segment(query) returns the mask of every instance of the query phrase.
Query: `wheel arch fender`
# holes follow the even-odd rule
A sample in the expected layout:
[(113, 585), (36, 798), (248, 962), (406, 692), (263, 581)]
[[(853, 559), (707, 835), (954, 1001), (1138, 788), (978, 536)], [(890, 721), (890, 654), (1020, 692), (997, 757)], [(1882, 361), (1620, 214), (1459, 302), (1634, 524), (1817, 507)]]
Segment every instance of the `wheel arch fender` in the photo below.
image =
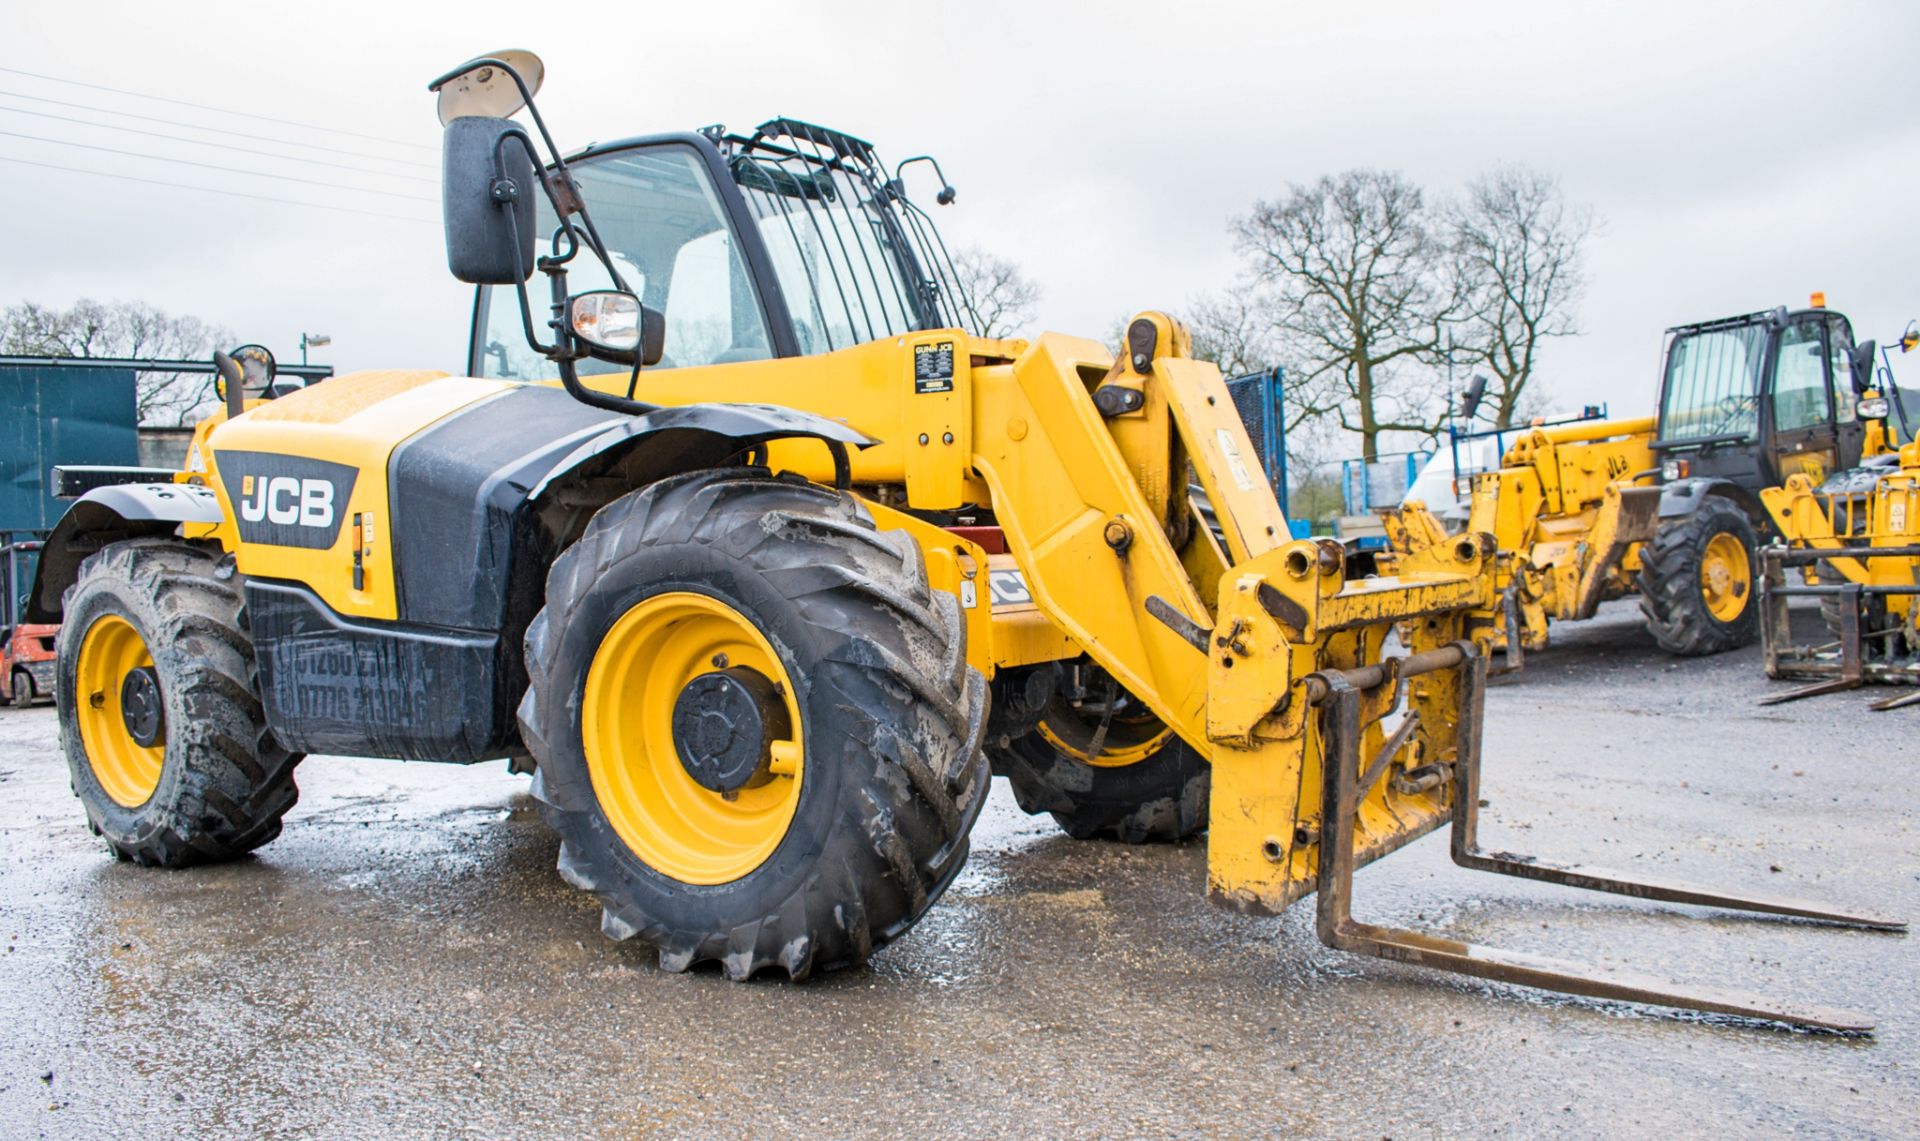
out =
[(1745, 512), (1763, 538), (1773, 530), (1769, 514), (1757, 496), (1750, 490), (1728, 479), (1711, 477), (1693, 477), (1672, 481), (1662, 486), (1658, 514), (1663, 525), (1671, 520), (1693, 515), (1710, 497), (1731, 502)]
[(844, 484), (848, 471), (847, 448), (867, 448), (878, 441), (840, 421), (798, 410), (760, 404), (712, 403), (663, 408), (609, 428), (583, 441), (551, 467), (533, 487), (527, 498), (538, 503), (558, 487), (621, 470), (628, 490), (670, 475), (718, 465), (744, 450), (778, 439), (810, 438), (820, 440), (833, 454)]
[(173, 536), (183, 524), (219, 524), (224, 517), (215, 493), (202, 485), (174, 483), (109, 485), (92, 489), (72, 503), (45, 542), (23, 616), (26, 621), (53, 624), (62, 621), (65, 593), (77, 580), (81, 562), (107, 544), (132, 538)]

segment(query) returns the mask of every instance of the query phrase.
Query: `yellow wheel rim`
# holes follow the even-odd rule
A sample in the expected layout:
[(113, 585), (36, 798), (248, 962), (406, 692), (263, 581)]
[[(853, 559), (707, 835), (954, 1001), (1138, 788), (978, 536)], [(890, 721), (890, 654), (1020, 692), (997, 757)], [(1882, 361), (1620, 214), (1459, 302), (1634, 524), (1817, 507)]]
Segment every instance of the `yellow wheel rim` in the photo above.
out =
[(1098, 717), (1083, 717), (1070, 711), (1050, 711), (1037, 726), (1038, 734), (1056, 750), (1095, 767), (1123, 767), (1143, 761), (1161, 749), (1172, 735), (1172, 730), (1144, 711), (1124, 717), (1116, 716), (1110, 725), (1108, 735), (1097, 755), (1092, 753), (1091, 746), (1099, 724)]
[[(790, 677), (769, 642), (747, 617), (710, 595), (673, 591), (644, 599), (621, 616), (604, 637), (589, 667), (583, 698), (582, 728), (585, 757), (596, 799), (611, 826), (632, 852), (654, 870), (687, 884), (711, 885), (736, 881), (764, 863), (786, 835), (799, 801), (803, 771), (802, 722)], [(747, 669), (774, 683), (787, 709), (788, 736), (772, 742), (770, 763), (751, 785), (725, 795), (697, 782), (682, 762), (671, 725), (675, 706), (688, 682), (720, 669)]]
[(158, 786), (165, 756), (164, 740), (142, 747), (129, 730), (121, 698), (129, 673), (139, 668), (153, 668), (153, 659), (138, 631), (125, 619), (111, 614), (95, 619), (82, 640), (76, 666), (76, 715), (82, 740), (94, 778), (110, 798), (122, 807), (135, 808), (149, 800)]
[(1751, 589), (1751, 566), (1745, 547), (1734, 535), (1723, 532), (1713, 536), (1706, 545), (1701, 562), (1700, 583), (1704, 602), (1710, 614), (1718, 621), (1726, 623), (1738, 618), (1747, 605)]

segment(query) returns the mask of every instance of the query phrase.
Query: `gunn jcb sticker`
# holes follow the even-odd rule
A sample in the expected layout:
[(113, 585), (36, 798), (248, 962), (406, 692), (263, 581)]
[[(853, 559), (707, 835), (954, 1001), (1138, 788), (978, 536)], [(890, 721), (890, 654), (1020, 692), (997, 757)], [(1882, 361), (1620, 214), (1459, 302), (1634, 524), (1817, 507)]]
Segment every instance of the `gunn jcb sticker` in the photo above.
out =
[(947, 393), (953, 391), (954, 363), (954, 343), (950, 341), (914, 345), (914, 387), (917, 394)]
[(265, 453), (218, 451), (216, 461), (243, 542), (326, 550), (334, 545), (358, 473), (356, 468), (326, 461)]

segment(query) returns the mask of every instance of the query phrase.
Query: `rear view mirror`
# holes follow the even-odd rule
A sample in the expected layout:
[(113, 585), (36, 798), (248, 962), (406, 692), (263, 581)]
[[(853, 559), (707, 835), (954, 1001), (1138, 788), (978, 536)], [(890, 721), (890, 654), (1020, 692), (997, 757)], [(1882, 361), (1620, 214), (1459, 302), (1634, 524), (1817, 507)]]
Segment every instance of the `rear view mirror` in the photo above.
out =
[(466, 116), (447, 122), (443, 139), (443, 216), (449, 270), (457, 280), (471, 284), (504, 285), (524, 283), (533, 274), (535, 249), (534, 198), (541, 185), (535, 168), (531, 141), (520, 127), (505, 118)]
[(1875, 341), (1868, 340), (1851, 349), (1850, 358), (1851, 384), (1856, 395), (1863, 394), (1873, 386), (1875, 365), (1877, 360), (1877, 345)]

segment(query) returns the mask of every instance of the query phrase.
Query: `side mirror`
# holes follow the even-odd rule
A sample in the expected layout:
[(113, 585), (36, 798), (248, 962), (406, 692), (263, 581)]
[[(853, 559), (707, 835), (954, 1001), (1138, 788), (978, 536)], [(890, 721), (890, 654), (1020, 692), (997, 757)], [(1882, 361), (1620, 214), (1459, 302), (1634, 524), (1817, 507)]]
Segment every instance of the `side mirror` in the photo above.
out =
[(449, 270), (456, 279), (467, 284), (516, 285), (526, 282), (533, 272), (535, 250), (534, 203), (541, 184), (534, 165), (532, 142), (521, 128), (509, 119), (469, 115), (447, 122), (443, 136), (442, 195), (445, 236)]
[(1877, 343), (1871, 339), (1854, 346), (1850, 353), (1850, 367), (1852, 387), (1856, 395), (1863, 394), (1873, 386), (1874, 372), (1877, 359)]
[(569, 322), (574, 335), (605, 355), (624, 363), (632, 363), (637, 353), (642, 367), (656, 365), (664, 354), (665, 316), (645, 306), (631, 293), (614, 290), (598, 290), (577, 294), (569, 300)]

